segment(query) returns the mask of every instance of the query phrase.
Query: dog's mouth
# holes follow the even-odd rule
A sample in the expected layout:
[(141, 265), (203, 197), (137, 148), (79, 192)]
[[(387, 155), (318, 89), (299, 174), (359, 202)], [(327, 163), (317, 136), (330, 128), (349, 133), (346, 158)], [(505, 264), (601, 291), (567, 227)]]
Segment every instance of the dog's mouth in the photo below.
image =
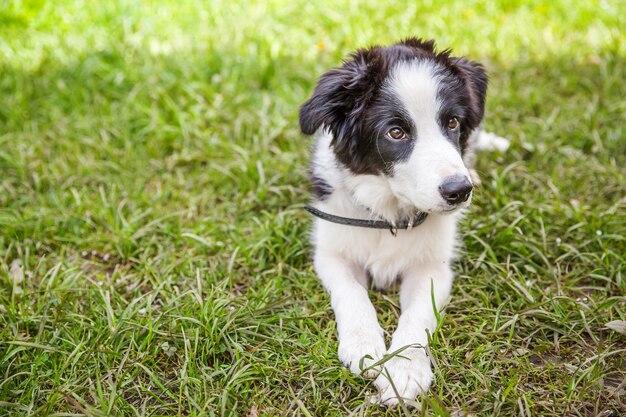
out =
[(446, 215), (451, 214), (461, 209), (467, 207), (465, 206), (457, 206), (451, 208), (439, 210), (435, 210), (428, 212), (431, 214), (437, 214)]
[(470, 198), (467, 200), (463, 202), (453, 206), (447, 206), (440, 209), (431, 210), (429, 211), (425, 211), (431, 214), (435, 214), (448, 215), (469, 207), (469, 206), (471, 202), (471, 195)]
[(421, 212), (440, 215), (448, 215), (469, 207), (472, 199), (471, 194), (468, 199), (455, 205), (443, 204), (434, 208), (422, 208), (417, 205), (406, 195), (402, 193), (395, 193), (398, 199), (404, 207), (403, 211), (406, 215), (403, 217), (408, 217), (412, 214), (414, 216)]
[(424, 212), (429, 214), (442, 215), (449, 215), (459, 211), (465, 209), (470, 206), (471, 202), (471, 196), (468, 200), (452, 206), (448, 205), (442, 205), (438, 207), (434, 208), (425, 209), (412, 205), (414, 212), (418, 213), (419, 212)]

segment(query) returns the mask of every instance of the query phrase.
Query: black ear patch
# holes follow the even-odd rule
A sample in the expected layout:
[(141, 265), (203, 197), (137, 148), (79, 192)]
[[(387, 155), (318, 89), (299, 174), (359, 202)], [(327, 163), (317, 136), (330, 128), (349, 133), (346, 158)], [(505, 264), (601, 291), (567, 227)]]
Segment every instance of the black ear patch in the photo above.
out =
[(486, 95), (487, 91), (488, 77), (482, 65), (476, 62), (471, 61), (464, 58), (450, 58), (451, 66), (464, 83), (468, 97), (469, 97), (468, 110), (466, 117), (466, 127), (468, 130), (467, 134), (476, 129), (482, 120), (484, 114)]
[(333, 136), (332, 144), (336, 153), (344, 164), (354, 166), (361, 164), (358, 160), (360, 154), (357, 150), (364, 142), (360, 130), (362, 113), (376, 96), (387, 72), (386, 63), (380, 53), (380, 47), (357, 50), (341, 67), (330, 70), (321, 77), (310, 99), (303, 104), (300, 110), (299, 118), (301, 129), (304, 134), (311, 135), (323, 125), (330, 130)]
[(374, 88), (372, 83), (377, 81), (380, 71), (376, 48), (360, 50), (352, 54), (349, 60), (345, 61), (341, 67), (332, 69), (325, 73), (320, 79), (310, 99), (303, 104), (300, 110), (299, 118), (301, 129), (304, 134), (311, 135), (323, 124), (335, 133), (343, 119), (365, 107)]

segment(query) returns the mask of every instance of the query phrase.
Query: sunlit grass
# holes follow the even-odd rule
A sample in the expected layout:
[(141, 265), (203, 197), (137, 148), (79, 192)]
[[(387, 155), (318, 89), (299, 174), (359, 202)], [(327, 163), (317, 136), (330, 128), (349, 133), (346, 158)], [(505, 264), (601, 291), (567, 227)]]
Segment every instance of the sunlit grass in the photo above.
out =
[[(432, 391), (421, 400), (424, 415), (618, 416), (625, 413), (626, 338), (604, 324), (625, 319), (626, 309), (626, 160), (624, 78), (626, 7), (617, 1), (565, 2), (457, 1), (392, 4), (377, 2), (218, 1), (163, 2), (12, 1), (0, 4), (0, 415), (260, 415), (402, 415), (402, 410), (384, 410), (367, 402), (374, 385), (350, 374), (337, 360), (335, 327), (328, 299), (312, 272), (308, 239), (310, 219), (299, 207), (308, 200), (307, 169), (310, 140), (299, 135), (297, 112), (320, 74), (355, 48), (414, 35), (437, 39), (439, 46), (484, 62), (491, 76), (486, 128), (513, 140), (507, 154), (482, 155), (478, 167), (483, 183), (461, 228), (464, 242), (453, 295), (431, 347), (436, 377)], [(395, 293), (371, 293), (384, 328), (393, 329), (397, 312)]]

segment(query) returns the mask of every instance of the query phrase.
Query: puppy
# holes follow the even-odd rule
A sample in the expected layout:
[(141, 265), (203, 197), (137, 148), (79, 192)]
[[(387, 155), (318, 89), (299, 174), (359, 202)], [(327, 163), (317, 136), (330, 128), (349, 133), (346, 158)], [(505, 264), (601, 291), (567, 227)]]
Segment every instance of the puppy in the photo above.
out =
[[(356, 374), (374, 377), (379, 401), (386, 405), (395, 405), (402, 399), (414, 399), (429, 388), (434, 375), (426, 351), (428, 336), (436, 327), (436, 313), (448, 298), (453, 278), (451, 263), (454, 257), (458, 221), (462, 210), (470, 204), (473, 188), (470, 166), (475, 146), (505, 148), (508, 142), (494, 135), (481, 137), (479, 126), (483, 118), (488, 77), (481, 64), (452, 56), (449, 51), (437, 52), (432, 41), (410, 38), (388, 47), (375, 46), (356, 51), (342, 65), (323, 74), (310, 99), (302, 105), (299, 119), (302, 132), (317, 137), (311, 168), (314, 202), (308, 209), (316, 216), (312, 236), (315, 270), (329, 294), (336, 319), (339, 343), (338, 356), (342, 363)], [(370, 280), (377, 289), (399, 282), (401, 315), (388, 347), (368, 295)]]

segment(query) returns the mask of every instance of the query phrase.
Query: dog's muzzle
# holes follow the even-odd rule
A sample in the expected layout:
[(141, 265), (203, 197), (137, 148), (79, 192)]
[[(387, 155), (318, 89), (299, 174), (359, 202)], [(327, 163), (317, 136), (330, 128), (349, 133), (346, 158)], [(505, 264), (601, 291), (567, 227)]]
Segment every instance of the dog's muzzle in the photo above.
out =
[(451, 177), (447, 177), (439, 187), (439, 191), (444, 200), (450, 205), (454, 206), (466, 201), (467, 201), (474, 187), (466, 176), (453, 176)]

